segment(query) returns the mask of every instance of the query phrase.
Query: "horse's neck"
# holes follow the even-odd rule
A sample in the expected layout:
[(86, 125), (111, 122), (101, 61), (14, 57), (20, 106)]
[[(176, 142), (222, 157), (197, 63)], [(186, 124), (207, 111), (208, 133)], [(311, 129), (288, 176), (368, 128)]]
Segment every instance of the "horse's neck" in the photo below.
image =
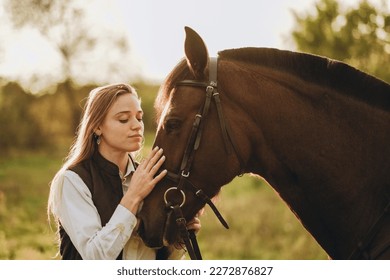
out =
[(366, 223), (376, 218), (382, 204), (374, 196), (380, 194), (384, 184), (390, 184), (390, 179), (385, 170), (390, 170), (389, 149), (390, 137), (388, 133), (390, 121), (389, 113), (375, 109), (361, 102), (331, 90), (305, 82), (293, 76), (276, 74), (269, 71), (254, 78), (237, 81), (241, 87), (235, 89), (240, 96), (235, 102), (240, 102), (243, 114), (249, 116), (242, 130), (257, 131), (251, 140), (252, 146), (248, 155), (248, 171), (258, 174), (266, 179), (289, 205), (305, 226), (332, 257), (345, 258), (367, 229)]

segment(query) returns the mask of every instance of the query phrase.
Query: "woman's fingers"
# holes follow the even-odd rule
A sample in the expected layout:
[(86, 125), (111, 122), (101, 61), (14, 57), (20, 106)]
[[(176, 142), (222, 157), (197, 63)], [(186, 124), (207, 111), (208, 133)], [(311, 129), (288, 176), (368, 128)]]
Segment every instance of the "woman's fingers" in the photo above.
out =
[(153, 175), (157, 173), (157, 172), (160, 168), (164, 162), (165, 160), (165, 156), (161, 156), (158, 160), (152, 167), (149, 172)]
[(121, 204), (128, 208), (134, 213), (136, 213), (140, 202), (151, 192), (154, 187), (167, 173), (166, 169), (159, 173), (158, 172), (160, 168), (163, 164), (165, 160), (165, 156), (163, 156), (163, 150), (157, 147), (155, 147), (147, 157), (141, 163), (137, 168), (134, 173), (131, 180), (130, 185), (128, 190), (121, 201)]
[(152, 181), (153, 186), (154, 185), (158, 183), (167, 173), (167, 170), (162, 170), (164, 171), (160, 172), (157, 176), (156, 175)]
[(187, 228), (190, 230), (194, 230), (196, 234), (201, 228), (201, 222), (199, 218), (202, 214), (203, 215), (205, 209), (203, 206), (198, 212), (194, 217), (194, 218), (187, 223)]
[(201, 228), (201, 223), (199, 218), (197, 217), (195, 217), (187, 223), (187, 226), (188, 230), (195, 230), (196, 234)]
[(164, 170), (157, 174), (158, 171), (164, 162), (165, 160), (165, 156), (161, 156), (156, 163), (151, 169), (150, 171), (150, 175), (155, 176), (153, 175), (158, 174), (154, 177), (151, 183), (154, 185), (158, 183), (167, 173), (167, 170)]
[(160, 172), (156, 177), (154, 177), (158, 172), (163, 164), (165, 160), (165, 156), (163, 156), (163, 150), (157, 147), (155, 147), (151, 152), (142, 162), (138, 167), (136, 171), (137, 175), (138, 176), (140, 180), (144, 182), (144, 184), (151, 185), (153, 186), (158, 182), (165, 176), (167, 172), (165, 171)]
[(146, 168), (146, 167), (149, 163), (150, 161), (157, 152), (158, 152), (159, 148), (156, 146), (150, 153), (147, 157), (142, 160), (139, 166), (139, 167), (143, 167)]
[[(161, 162), (162, 155), (164, 150), (157, 147), (155, 147), (151, 152), (148, 157), (144, 160), (143, 160), (142, 164), (144, 168), (147, 172), (150, 172), (156, 165), (157, 163), (158, 167), (157, 169), (162, 165), (163, 161)], [(164, 158), (165, 160), (165, 157)]]

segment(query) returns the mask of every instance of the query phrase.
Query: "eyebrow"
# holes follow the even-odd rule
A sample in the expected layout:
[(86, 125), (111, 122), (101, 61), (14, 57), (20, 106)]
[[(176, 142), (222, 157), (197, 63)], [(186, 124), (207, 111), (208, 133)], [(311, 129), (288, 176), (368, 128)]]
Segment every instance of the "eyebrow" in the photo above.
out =
[[(115, 116), (122, 114), (130, 114), (133, 112), (131, 111), (121, 111), (117, 113), (116, 112)], [(143, 110), (140, 110), (135, 113), (137, 114), (143, 114), (144, 113)]]

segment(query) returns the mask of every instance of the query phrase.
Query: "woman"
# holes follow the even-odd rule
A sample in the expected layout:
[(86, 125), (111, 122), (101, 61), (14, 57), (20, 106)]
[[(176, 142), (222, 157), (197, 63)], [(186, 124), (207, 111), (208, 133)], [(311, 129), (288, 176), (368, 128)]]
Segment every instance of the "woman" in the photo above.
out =
[[(76, 139), (65, 162), (52, 181), (48, 205), (49, 213), (53, 214), (58, 223), (60, 241), (60, 254), (63, 259), (152, 259), (161, 258), (178, 259), (183, 257), (185, 251), (179, 246), (174, 246), (157, 250), (146, 247), (142, 241), (137, 235), (135, 230), (137, 222), (136, 214), (144, 198), (151, 192), (153, 188), (166, 174), (166, 170), (157, 174), (165, 159), (162, 149), (155, 147), (147, 157), (137, 166), (133, 159), (133, 153), (141, 149), (143, 141), (144, 125), (142, 119), (143, 113), (139, 99), (136, 92), (131, 86), (124, 84), (115, 84), (97, 88), (91, 91), (86, 103)], [(190, 229), (200, 230), (200, 220), (195, 218), (187, 224)]]

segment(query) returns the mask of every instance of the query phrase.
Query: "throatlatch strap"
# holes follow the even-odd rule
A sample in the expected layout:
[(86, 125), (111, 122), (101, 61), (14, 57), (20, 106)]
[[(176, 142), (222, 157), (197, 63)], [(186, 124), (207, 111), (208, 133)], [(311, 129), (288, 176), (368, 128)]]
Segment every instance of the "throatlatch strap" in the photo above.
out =
[(229, 229), (229, 227), (227, 223), (218, 210), (214, 204), (208, 196), (200, 189), (196, 191), (196, 195), (205, 202), (205, 203), (209, 205), (223, 226), (227, 229)]

